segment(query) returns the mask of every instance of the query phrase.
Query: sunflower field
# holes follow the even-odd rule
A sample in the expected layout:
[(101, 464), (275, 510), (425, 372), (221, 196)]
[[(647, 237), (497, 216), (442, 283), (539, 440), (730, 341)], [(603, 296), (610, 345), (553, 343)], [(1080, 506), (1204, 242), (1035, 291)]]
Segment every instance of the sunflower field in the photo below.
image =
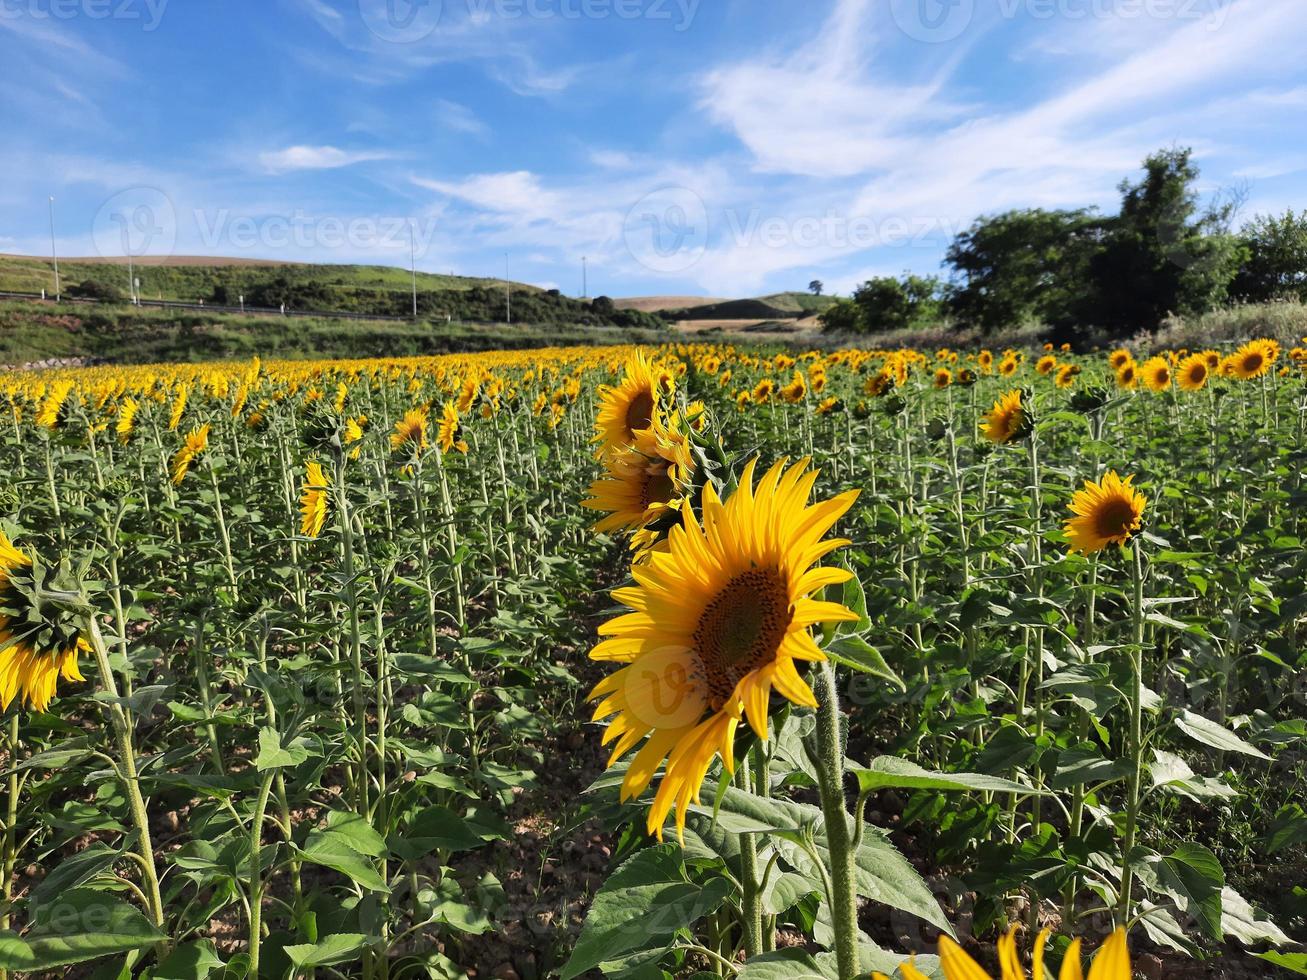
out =
[(408, 359), (97, 367), (1, 375), (0, 725), (0, 978), (625, 978), (981, 978), (1288, 977), (1307, 974), (1307, 376), (1307, 350), (1255, 341), (1225, 351), (792, 351), (717, 345), (568, 348)]

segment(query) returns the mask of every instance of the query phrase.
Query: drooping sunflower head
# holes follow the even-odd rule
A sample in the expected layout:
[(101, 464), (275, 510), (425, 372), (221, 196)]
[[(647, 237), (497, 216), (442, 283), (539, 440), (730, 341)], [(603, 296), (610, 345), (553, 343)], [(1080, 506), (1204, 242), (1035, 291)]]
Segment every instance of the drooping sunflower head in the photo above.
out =
[(1172, 384), (1172, 368), (1170, 363), (1166, 358), (1158, 356), (1152, 358), (1145, 362), (1141, 369), (1145, 385), (1154, 393), (1159, 393), (1169, 390)]
[(301, 522), (301, 535), (312, 538), (320, 537), (328, 514), (331, 482), (318, 460), (310, 460), (306, 466), (306, 475), (300, 500)]
[(66, 423), (69, 407), (69, 397), (73, 389), (73, 382), (69, 380), (61, 380), (53, 383), (40, 404), (36, 414), (36, 424), (52, 432), (59, 430)]
[(1065, 530), (1071, 550), (1086, 555), (1097, 553), (1111, 544), (1124, 546), (1141, 527), (1147, 499), (1132, 486), (1133, 475), (1123, 479), (1114, 471), (1109, 471), (1100, 482), (1086, 481), (1083, 489), (1075, 493), (1069, 507), (1075, 516), (1066, 523)]
[(206, 423), (188, 433), (182, 446), (173, 457), (171, 470), (172, 474), (172, 482), (175, 486), (180, 485), (199, 456), (207, 450), (210, 430), (210, 424)]
[(1208, 382), (1211, 374), (1211, 368), (1207, 357), (1202, 354), (1192, 354), (1184, 359), (1179, 365), (1177, 373), (1177, 385), (1181, 390), (1190, 392), (1202, 390)]
[(74, 605), (80, 600), (82, 588), (66, 565), (48, 566), (17, 550), (4, 533), (0, 530), (0, 708), (7, 710), (16, 697), (36, 711), (45, 711), (55, 694), (58, 680), (83, 681), (77, 662), (79, 652), (90, 649), (82, 633), (82, 622)]
[(1001, 396), (995, 403), (991, 411), (982, 418), (982, 432), (988, 440), (997, 444), (1007, 444), (1018, 440), (1030, 432), (1030, 419), (1023, 401), (1023, 392), (1019, 389), (1014, 389)]
[[(1132, 974), (1125, 931), (1119, 928), (1104, 944), (1094, 958), (1089, 973), (1089, 980), (1131, 980)], [(990, 976), (955, 942), (945, 935), (939, 942), (940, 964), (946, 980), (991, 980)], [(998, 943), (998, 957), (1001, 969), (1000, 980), (1027, 980), (1017, 949), (1014, 926)], [(1069, 946), (1058, 973), (1059, 980), (1084, 980), (1081, 962), (1081, 941), (1077, 938)], [(1049, 931), (1044, 929), (1036, 940), (1032, 958), (1032, 980), (1052, 980), (1051, 968), (1046, 970), (1044, 960)], [(902, 965), (900, 971), (905, 980), (925, 980), (925, 976), (909, 962)], [(889, 980), (883, 974), (873, 973), (873, 980)]]
[(447, 402), (443, 405), (442, 414), (438, 428), (438, 443), (442, 454), (448, 454), (452, 449), (466, 455), (469, 449), (467, 442), (461, 438), (461, 424), (458, 410), (453, 402)]
[(140, 403), (134, 398), (127, 396), (119, 406), (115, 430), (120, 441), (125, 445), (130, 441), (135, 429), (136, 419), (140, 409)]
[(599, 391), (600, 403), (596, 420), (596, 434), (591, 441), (600, 444), (600, 456), (615, 453), (631, 446), (637, 433), (650, 427), (659, 415), (663, 397), (671, 392), (672, 376), (653, 365), (642, 352), (634, 355), (627, 361), (622, 379), (617, 386), (600, 386)]
[(858, 616), (841, 605), (812, 598), (823, 586), (845, 582), (852, 574), (841, 569), (813, 567), (820, 558), (846, 542), (823, 537), (856, 500), (856, 490), (816, 504), (808, 504), (817, 475), (806, 462), (776, 464), (754, 486), (755, 460), (746, 465), (737, 490), (723, 503), (709, 484), (703, 492), (702, 525), (687, 502), (680, 523), (671, 529), (666, 547), (632, 569), (636, 584), (613, 593), (630, 611), (599, 627), (602, 638), (590, 657), (625, 665), (594, 688), (595, 721), (610, 719), (603, 743), (613, 745), (610, 766), (648, 737), (628, 768), (622, 789), (623, 800), (638, 797), (648, 786), (665, 758), (668, 762), (647, 820), (648, 831), (660, 835), (667, 815), (675, 809), (678, 832), (715, 756), (720, 754), (728, 771), (733, 769), (733, 738), (742, 719), (762, 738), (768, 737), (768, 702), (773, 688), (795, 704), (815, 708), (814, 696), (794, 664), (825, 659), (808, 629), (818, 623), (856, 620)]

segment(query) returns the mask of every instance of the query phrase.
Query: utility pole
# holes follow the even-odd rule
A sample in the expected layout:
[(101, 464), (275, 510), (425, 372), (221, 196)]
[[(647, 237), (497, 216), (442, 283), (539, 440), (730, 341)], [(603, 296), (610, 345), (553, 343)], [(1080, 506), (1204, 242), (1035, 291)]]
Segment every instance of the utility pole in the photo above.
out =
[(414, 319), (418, 319), (418, 308), (416, 274), (415, 241), (413, 225), (411, 219), (409, 223), (410, 239), (411, 261), (412, 289), (412, 310)]
[(55, 235), (55, 229), (54, 206), (55, 200), (54, 196), (49, 196), (50, 227), (52, 254), (54, 265), (56, 303), (61, 300), (61, 289), (59, 268)]
[(583, 256), (582, 260), (583, 272), (583, 288), (582, 299), (588, 299), (588, 276), (587, 257)]
[(506, 313), (507, 311), (506, 322), (512, 324), (511, 299), (511, 281), (509, 278), (509, 255), (506, 251), (505, 256), (505, 276), (506, 298)]
[(136, 300), (136, 291), (133, 261), (129, 241), (126, 248), (129, 270), (129, 292), (131, 301), (135, 306)]

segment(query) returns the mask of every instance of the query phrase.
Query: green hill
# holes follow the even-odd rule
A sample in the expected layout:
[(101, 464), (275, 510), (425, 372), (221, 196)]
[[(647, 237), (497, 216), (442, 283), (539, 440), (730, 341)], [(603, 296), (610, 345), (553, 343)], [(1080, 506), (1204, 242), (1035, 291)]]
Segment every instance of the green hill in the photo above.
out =
[[(134, 269), (142, 297), (234, 307), (243, 299), (246, 307), (321, 312), (347, 312), (370, 316), (411, 316), (413, 309), (412, 280), (409, 270), (384, 266), (287, 264), (233, 260), (173, 258), (147, 261)], [(612, 326), (641, 329), (662, 329), (663, 321), (652, 315), (563, 296), (559, 291), (501, 280), (417, 273), (418, 316), (436, 321), (497, 322), (507, 319), (507, 294), (511, 290), (513, 320), (542, 325)], [(100, 261), (73, 259), (59, 262), (64, 294), (112, 301), (126, 299), (130, 286), (125, 260)], [(54, 291), (53, 269), (48, 260), (16, 256), (0, 256), (0, 291)]]
[(692, 307), (676, 314), (680, 319), (693, 320), (800, 319), (822, 311), (835, 302), (833, 297), (796, 292), (784, 292), (756, 298), (732, 300)]

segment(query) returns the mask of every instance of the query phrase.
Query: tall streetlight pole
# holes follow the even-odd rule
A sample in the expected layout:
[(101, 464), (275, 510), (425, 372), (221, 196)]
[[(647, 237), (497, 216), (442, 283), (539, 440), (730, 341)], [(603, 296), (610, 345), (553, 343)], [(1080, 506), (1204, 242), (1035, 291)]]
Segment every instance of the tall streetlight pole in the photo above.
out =
[(412, 305), (413, 317), (416, 321), (418, 317), (418, 307), (416, 273), (415, 242), (413, 224), (411, 220), (409, 224), (410, 238), (411, 262), (412, 290)]
[(61, 286), (55, 234), (55, 227), (54, 208), (55, 198), (50, 195), (49, 200), (50, 230), (51, 236), (52, 255), (54, 266), (55, 282), (56, 302), (61, 301)]
[(588, 268), (587, 264), (588, 260), (586, 256), (583, 256), (582, 260), (583, 272), (583, 290), (582, 299), (588, 299)]

